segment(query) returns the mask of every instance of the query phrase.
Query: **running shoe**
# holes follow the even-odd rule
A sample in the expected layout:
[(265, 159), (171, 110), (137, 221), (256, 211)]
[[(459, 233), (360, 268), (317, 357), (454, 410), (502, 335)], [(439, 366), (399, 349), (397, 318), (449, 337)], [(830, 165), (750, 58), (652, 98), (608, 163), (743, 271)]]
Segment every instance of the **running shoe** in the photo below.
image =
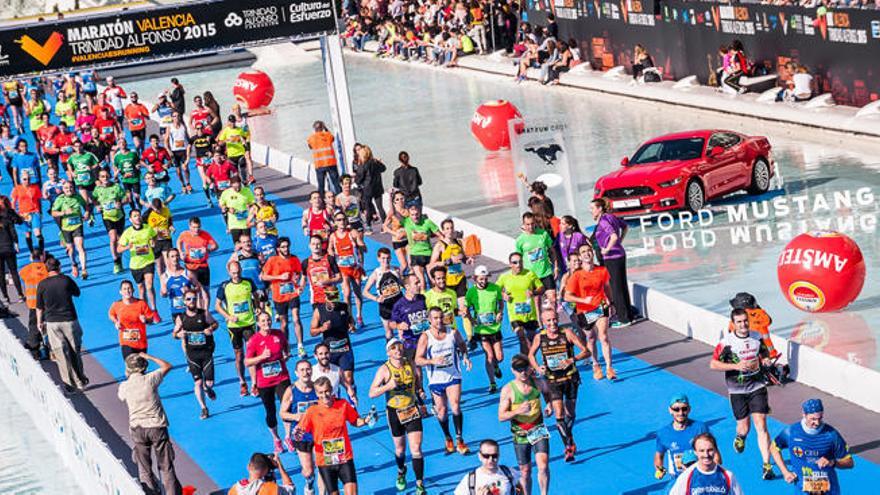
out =
[(213, 388), (214, 387), (206, 387), (205, 389), (205, 393), (210, 400), (216, 400), (216, 394)]
[(475, 339), (472, 338), (468, 340), (467, 347), (469, 352), (474, 352), (477, 348), (477, 343)]
[(365, 326), (363, 318), (359, 316), (357, 319), (357, 326), (358, 330), (362, 330)]
[(457, 442), (456, 449), (460, 455), (466, 455), (470, 453), (470, 450), (466, 443), (462, 440), (464, 439), (459, 438)]
[(292, 453), (296, 452), (295, 446), (291, 437), (287, 436), (284, 440), (284, 445), (287, 450), (287, 451)]
[(632, 325), (632, 322), (627, 322), (623, 323), (623, 322), (616, 321), (611, 324), (611, 328), (619, 329), (620, 328), (624, 328), (628, 327)]
[(247, 185), (250, 185), (255, 183), (256, 181), (255, 177), (251, 175), (248, 180), (247, 183)]
[(597, 364), (593, 364), (593, 374), (594, 380), (598, 381), (603, 379), (604, 377), (601, 367)]
[(609, 381), (610, 380), (616, 380), (617, 376), (616, 372), (613, 367), (608, 367), (606, 370), (606, 375)]
[(200, 419), (203, 420), (207, 419), (209, 416), (209, 412), (207, 408), (202, 408), (201, 411), (200, 415)]
[(247, 386), (245, 383), (240, 383), (240, 395), (241, 397), (245, 397), (248, 395), (248, 391)]
[(118, 274), (122, 272), (123, 271), (123, 267), (120, 261), (116, 263), (114, 263), (113, 272), (113, 274)]
[(253, 397), (258, 397), (259, 395), (259, 390), (256, 384), (253, 384), (250, 392)]
[(427, 492), (424, 486), (422, 485), (417, 485), (416, 488), (415, 495), (427, 495)]
[[(156, 324), (161, 323), (162, 320), (159, 314), (157, 313), (154, 314), (153, 323), (155, 323)], [(84, 273), (85, 275), (85, 272)]]
[(762, 469), (762, 480), (772, 480), (776, 477), (771, 463), (764, 463)]
[(445, 443), (445, 450), (446, 454), (451, 454), (455, 452), (455, 446), (454, 442), (452, 438), (446, 438)]
[(403, 470), (399, 470), (396, 480), (395, 486), (397, 491), (401, 492), (405, 490), (407, 482), (406, 481), (406, 469), (405, 466)]
[(274, 441), (274, 452), (275, 454), (279, 454), (283, 453), (284, 450), (282, 442), (280, 438), (276, 438)]
[(88, 271), (84, 269), (83, 269), (81, 273), (81, 277), (83, 281), (84, 280), (88, 279)]
[(745, 448), (745, 437), (743, 437), (739, 435), (737, 435), (734, 440), (733, 445), (734, 450), (738, 453), (743, 453)]
[(565, 449), (564, 454), (564, 458), (565, 462), (570, 462), (574, 461), (574, 451), (571, 446), (566, 446)]
[(497, 362), (496, 364), (494, 374), (495, 378), (499, 379), (502, 378), (502, 370), (499, 364)]
[(298, 349), (298, 354), (301, 359), (307, 358), (308, 354), (304, 346), (299, 344)]
[(497, 386), (495, 382), (491, 382), (489, 388), (489, 394), (493, 394), (497, 392)]

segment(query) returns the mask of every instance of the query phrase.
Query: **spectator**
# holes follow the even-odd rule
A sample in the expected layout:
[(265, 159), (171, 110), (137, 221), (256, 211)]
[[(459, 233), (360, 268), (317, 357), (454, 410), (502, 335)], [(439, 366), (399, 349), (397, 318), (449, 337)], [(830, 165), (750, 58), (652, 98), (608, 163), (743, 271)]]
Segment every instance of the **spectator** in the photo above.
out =
[(34, 261), (23, 267), (20, 271), (20, 276), (24, 283), (26, 299), (26, 304), (29, 310), (28, 327), (28, 335), (24, 346), (31, 351), (35, 359), (45, 359), (49, 356), (47, 346), (44, 341), (44, 335), (37, 323), (37, 289), (40, 282), (48, 277), (48, 270), (45, 262), (47, 258), (46, 254), (42, 249), (38, 249), (33, 252)]
[(66, 393), (70, 394), (76, 390), (83, 391), (89, 383), (84, 371), (81, 357), (82, 337), (82, 330), (79, 324), (73, 298), (80, 296), (80, 289), (72, 279), (61, 273), (60, 262), (53, 257), (46, 261), (48, 276), (38, 284), (36, 298), (37, 326), (48, 335), (50, 346), (53, 352)]
[[(654, 63), (653, 59), (645, 48), (640, 43), (635, 46), (632, 67), (633, 80), (637, 80), (644, 75), (645, 69), (654, 67)], [(648, 81), (646, 77), (645, 82), (659, 82), (657, 81)]]
[(612, 328), (625, 327), (631, 325), (630, 298), (626, 270), (626, 253), (623, 247), (623, 241), (628, 231), (628, 225), (623, 221), (609, 212), (609, 201), (604, 198), (592, 200), (591, 207), (592, 218), (597, 222), (591, 239), (598, 262), (607, 268), (610, 276), (611, 298), (616, 314), (616, 321), (612, 324)]
[(18, 271), (17, 260), (17, 251), (18, 237), (14, 225), (21, 224), (25, 221), (12, 207), (10, 200), (5, 196), (0, 196), (0, 289), (4, 302), (8, 305), (10, 301), (7, 289), (7, 272), (10, 277), (18, 295), (18, 303), (25, 300)]
[(547, 83), (549, 85), (555, 85), (559, 83), (560, 74), (568, 71), (574, 61), (574, 54), (569, 44), (561, 40), (558, 45), (558, 49), (559, 55), (558, 60), (550, 65)]
[[(262, 453), (254, 453), (251, 457), (247, 467), (248, 477), (239, 481), (229, 489), (228, 495), (256, 495), (268, 493), (279, 495), (296, 495), (295, 485), (281, 462), (281, 457), (277, 453), (271, 457)], [(269, 476), (274, 478), (273, 472), (276, 468), (279, 472), (282, 482), (281, 486)]]
[(567, 43), (571, 51), (572, 59), (571, 67), (572, 67), (582, 62), (583, 61), (580, 48), (578, 43), (576, 39), (570, 38)]
[[(165, 495), (181, 495), (181, 487), (174, 470), (173, 462), (175, 456), (168, 432), (168, 421), (158, 393), (158, 387), (172, 368), (171, 363), (144, 353), (130, 354), (125, 360), (126, 366), (126, 380), (119, 384), (117, 396), (122, 401), (126, 403), (129, 415), (130, 437), (133, 444), (133, 458), (138, 467), (139, 479), (146, 495), (158, 495), (162, 493), (152, 467), (152, 454), (155, 449), (159, 471)], [(152, 361), (159, 366), (158, 370), (147, 373), (148, 361)]]
[(375, 215), (378, 214), (380, 223), (384, 223), (386, 214), (382, 202), (382, 197), (384, 193), (384, 187), (382, 181), (382, 175), (386, 170), (384, 163), (374, 157), (370, 146), (362, 145), (359, 150), (359, 166), (356, 170), (356, 176), (355, 180), (361, 191), (361, 208), (365, 215), (365, 224), (368, 235), (372, 232), (371, 226)]
[(797, 67), (797, 72), (792, 76), (793, 84), (793, 93), (794, 101), (800, 102), (808, 100), (812, 98), (812, 88), (813, 76), (809, 74), (808, 70), (805, 66), (801, 65)]
[(171, 78), (171, 87), (169, 93), (172, 109), (182, 115), (186, 115), (185, 92), (184, 87), (182, 86), (177, 78)]
[(520, 483), (519, 470), (514, 470), (499, 463), (500, 452), (498, 443), (493, 439), (482, 440), (479, 448), (478, 455), (481, 465), (475, 469), (468, 472), (462, 479), (454, 491), (454, 495), (514, 495), (523, 489)]
[(527, 78), (527, 72), (530, 67), (539, 67), (539, 46), (532, 37), (528, 36), (524, 39), (523, 44), (525, 48), (525, 51), (520, 58), (519, 63), (519, 67), (515, 79), (516, 82), (521, 82)]
[(545, 85), (550, 82), (551, 67), (560, 62), (561, 56), (555, 41), (551, 39), (548, 39), (546, 45), (546, 56), (540, 66), (541, 71), (540, 74), (540, 82)]
[(484, 54), (489, 48), (487, 43), (486, 20), (484, 12), (481, 3), (475, 0), (471, 0), (469, 11), (471, 20), (470, 24), (471, 28), (468, 34), (476, 43), (479, 50), (479, 54)]
[(722, 80), (722, 84), (737, 94), (743, 94), (749, 90), (740, 84), (741, 77), (749, 74), (748, 66), (748, 62), (744, 52), (744, 48), (740, 40), (734, 40), (728, 51), (729, 64), (724, 72), (726, 75)]
[(401, 191), (404, 195), (406, 200), (421, 200), (420, 187), (423, 183), (418, 169), (410, 164), (410, 159), (409, 154), (405, 151), (401, 151), (398, 156), (400, 164), (393, 174), (393, 189)]
[(340, 193), (339, 175), (335, 147), (335, 139), (332, 133), (329, 132), (325, 124), (321, 121), (315, 121), (313, 125), (314, 133), (309, 136), (307, 140), (308, 147), (312, 150), (313, 164), (315, 169), (318, 191), (323, 199), (325, 188), (325, 178), (329, 183), (329, 189), (335, 194)]

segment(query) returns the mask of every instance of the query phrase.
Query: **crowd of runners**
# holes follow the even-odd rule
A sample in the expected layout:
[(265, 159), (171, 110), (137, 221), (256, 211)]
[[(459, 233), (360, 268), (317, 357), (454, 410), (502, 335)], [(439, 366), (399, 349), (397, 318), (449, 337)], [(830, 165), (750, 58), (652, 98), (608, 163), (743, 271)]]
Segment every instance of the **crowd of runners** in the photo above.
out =
[[(477, 445), (481, 465), (462, 479), (455, 494), (532, 492), (535, 477), (541, 494), (549, 493), (551, 451), (559, 448), (566, 463), (576, 460), (582, 431), (575, 427), (581, 363), (591, 370), (592, 379), (615, 381), (610, 329), (629, 327), (638, 316), (629, 303), (623, 243), (628, 228), (600, 201), (593, 201), (594, 234), (587, 236), (573, 216), (557, 217), (541, 183), (531, 183), (530, 211), (522, 215), (521, 233), (503, 271), (478, 263), (479, 241), (458, 231), (451, 218), (435, 223), (422, 210), (421, 177), (402, 151), (387, 214), (373, 192), (357, 194), (352, 184), (364, 184), (364, 173), (339, 176), (333, 137), (319, 121), (308, 140), (322, 183), (303, 212), (301, 226), (310, 254), (300, 260), (290, 234), (278, 228), (282, 212), (255, 180), (249, 149), (248, 116), (236, 109), (224, 118), (210, 92), (188, 100), (177, 80), (149, 108), (109, 77), (100, 87), (93, 71), (53, 78), (3, 82), (4, 108), (0, 137), (6, 171), (14, 183), (9, 199), (1, 197), (0, 247), (17, 246), (19, 225), (32, 261), (23, 271), (27, 288), (38, 285), (47, 270), (27, 269), (45, 263), (51, 250), (65, 254), (71, 276), (87, 280), (90, 256), (82, 237), (101, 218), (121, 297), (108, 307), (108, 318), (118, 331), (121, 357), (131, 366), (148, 351), (147, 326), (170, 318), (194, 381), (195, 414), (210, 421), (210, 402), (216, 399), (214, 351), (217, 339), (231, 339), (240, 397), (258, 397), (264, 407), (267, 440), (276, 454), (287, 451), (298, 455), (305, 493), (357, 493), (355, 457), (347, 426), (373, 425), (382, 415), (392, 436), (398, 491), (407, 488), (409, 458), (417, 494), (425, 494), (426, 461), (422, 443), (424, 428), (440, 427), (446, 455), (468, 455)], [(785, 429), (772, 443), (768, 427), (767, 372), (775, 356), (767, 338), (749, 328), (762, 320), (754, 300), (731, 312), (731, 327), (711, 358), (711, 369), (725, 372), (737, 429), (733, 449), (743, 453), (752, 420), (756, 429), (764, 479), (772, 478), (774, 460), (787, 481), (810, 493), (839, 493), (835, 469), (853, 466), (841, 436), (822, 421), (822, 402), (804, 403), (804, 421)], [(689, 398), (678, 393), (668, 401), (672, 421), (659, 430), (653, 465), (657, 479), (669, 480), (671, 493), (742, 493), (734, 475), (721, 467), (716, 441), (704, 424), (691, 418)], [(477, 428), (466, 428), (461, 393), (476, 360), (489, 380), (488, 394), (498, 394), (497, 421), (509, 423), (517, 469), (498, 466), (500, 439), (483, 439)], [(356, 366), (357, 350), (351, 335), (365, 330), (365, 304), (377, 303), (388, 361), (371, 370)], [(224, 216), (225, 232), (207, 232), (199, 217), (175, 219), (174, 198), (200, 192)], [(51, 349), (38, 316), (31, 319), (29, 345), (35, 357), (46, 358)], [(211, 273), (209, 261), (222, 246), (234, 248), (223, 273)], [(24, 297), (14, 251), (0, 255), (20, 295)], [(502, 327), (506, 318), (518, 343), (517, 354), (505, 357)], [(369, 253), (364, 235), (389, 234), (391, 245)], [(384, 411), (357, 412), (365, 394), (371, 399), (384, 398)], [(44, 228), (58, 229), (61, 247), (45, 246)], [(373, 375), (369, 391), (357, 391), (355, 373)], [(376, 160), (361, 146), (356, 165), (371, 168)], [(71, 395), (88, 385), (86, 381), (64, 385)], [(171, 313), (162, 315), (156, 298), (167, 298)], [(251, 463), (257, 471), (273, 463), (258, 457)], [(367, 274), (366, 258), (374, 256), (379, 266)], [(147, 134), (148, 120), (159, 121), (159, 132)], [(794, 452), (788, 469), (779, 449)], [(310, 321), (303, 321), (304, 304), (311, 304)], [(247, 494), (248, 479), (232, 489)], [(195, 168), (201, 184), (191, 182), (190, 169)], [(560, 443), (551, 439), (550, 417)], [(308, 337), (319, 338), (317, 346), (307, 346)], [(32, 134), (36, 147), (21, 137)]]

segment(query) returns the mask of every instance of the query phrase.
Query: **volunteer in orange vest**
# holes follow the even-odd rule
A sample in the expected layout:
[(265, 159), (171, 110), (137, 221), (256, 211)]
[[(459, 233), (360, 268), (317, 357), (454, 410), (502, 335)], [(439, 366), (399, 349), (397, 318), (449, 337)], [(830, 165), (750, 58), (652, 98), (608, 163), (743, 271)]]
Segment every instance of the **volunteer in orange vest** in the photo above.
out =
[[(251, 457), (247, 467), (248, 473), (248, 478), (240, 480), (229, 489), (228, 495), (295, 495), (296, 491), (294, 484), (281, 462), (281, 457), (277, 454), (271, 457), (261, 453), (254, 453)], [(267, 475), (276, 468), (279, 472), (281, 480), (281, 485), (274, 481), (264, 481)]]
[(25, 343), (25, 347), (30, 350), (35, 359), (46, 359), (48, 356), (48, 345), (39, 329), (37, 322), (36, 297), (38, 284), (43, 280), (48, 277), (48, 270), (46, 266), (45, 261), (48, 255), (41, 249), (37, 249), (32, 252), (34, 261), (23, 267), (19, 272), (24, 285), (27, 306), (29, 314), (28, 323), (28, 335)]
[(329, 181), (329, 188), (335, 195), (341, 191), (335, 150), (334, 145), (335, 140), (333, 134), (328, 131), (325, 125), (322, 121), (316, 121), (313, 125), (314, 133), (309, 136), (307, 140), (308, 147), (312, 150), (312, 159), (318, 185), (318, 191), (321, 197), (324, 198), (325, 176)]

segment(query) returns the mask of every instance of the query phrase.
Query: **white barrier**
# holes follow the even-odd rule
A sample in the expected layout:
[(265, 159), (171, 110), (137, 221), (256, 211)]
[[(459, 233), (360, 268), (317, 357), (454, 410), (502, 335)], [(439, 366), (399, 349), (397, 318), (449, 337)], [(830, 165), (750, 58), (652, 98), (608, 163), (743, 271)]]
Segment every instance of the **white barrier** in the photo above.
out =
[(68, 469), (85, 493), (113, 495), (143, 494), (140, 484), (130, 475), (121, 461), (114, 456), (110, 449), (64, 396), (58, 387), (24, 348), (5, 324), (0, 321), (0, 377), (24, 410), (31, 418), (39, 431), (56, 450)]
[[(786, 353), (792, 368), (792, 375), (797, 381), (824, 391), (876, 412), (880, 412), (880, 395), (875, 391), (880, 390), (880, 373), (778, 336), (772, 335), (775, 348)], [(645, 286), (630, 282), (633, 304), (649, 319), (674, 331), (713, 346), (717, 343), (722, 331), (728, 327), (727, 317), (691, 304)], [(481, 240), (484, 256), (506, 264), (508, 256), (514, 249), (515, 240), (509, 236), (481, 227), (463, 219), (453, 217), (457, 229), (467, 234), (476, 234)], [(309, 162), (295, 158), (283, 152), (268, 148), (270, 163), (273, 153), (285, 156), (292, 161), (291, 177), (314, 184), (313, 176)], [(450, 215), (425, 206), (422, 211), (438, 224)], [(859, 383), (858, 387), (849, 386), (853, 383)]]

